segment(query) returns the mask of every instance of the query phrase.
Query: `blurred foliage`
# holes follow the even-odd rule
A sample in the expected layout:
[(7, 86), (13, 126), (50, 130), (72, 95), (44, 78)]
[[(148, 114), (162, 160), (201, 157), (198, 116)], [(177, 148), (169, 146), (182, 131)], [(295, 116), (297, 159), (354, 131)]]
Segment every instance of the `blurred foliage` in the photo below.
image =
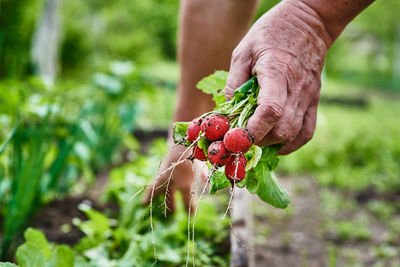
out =
[(388, 0), (386, 1), (375, 1), (354, 20), (348, 26), (342, 34), (329, 50), (326, 61), (326, 74), (330, 77), (344, 79), (358, 84), (399, 90), (400, 86), (400, 23), (398, 19), (397, 11), (400, 7), (400, 2), (396, 0)]
[[(28, 267), (39, 266), (34, 264), (33, 259), (40, 260), (42, 266), (53, 266), (51, 261), (63, 257), (70, 265), (55, 265), (59, 266), (96, 266), (100, 267), (105, 266), (131, 267), (138, 266), (181, 266), (185, 265), (188, 248), (192, 252), (192, 243), (188, 244), (188, 217), (181, 201), (177, 201), (177, 209), (173, 217), (165, 218), (163, 214), (162, 200), (153, 202), (153, 216), (154, 240), (157, 251), (155, 262), (153, 251), (153, 239), (150, 227), (149, 208), (142, 205), (140, 196), (132, 198), (135, 194), (151, 181), (156, 174), (159, 162), (167, 149), (166, 140), (156, 140), (152, 145), (147, 155), (138, 155), (132, 150), (134, 161), (112, 170), (110, 180), (107, 185), (103, 200), (117, 202), (119, 207), (119, 213), (109, 217), (85, 204), (79, 206), (80, 210), (86, 214), (89, 220), (83, 221), (76, 218), (72, 221), (85, 235), (73, 249), (63, 245), (49, 244), (42, 233), (38, 230), (28, 229), (25, 233), (26, 242), (17, 249), (17, 263), (22, 267)], [(228, 219), (221, 219), (218, 215), (215, 201), (207, 198), (201, 202), (197, 212), (195, 235), (195, 262), (197, 266), (228, 266), (227, 246), (221, 244), (229, 238)], [(192, 262), (192, 255), (189, 254), (189, 262)], [(62, 250), (66, 253), (59, 254), (58, 250)]]
[(21, 0), (17, 1), (9, 0), (1, 0), (0, 5), (0, 77), (19, 77), (30, 72), (30, 48), (32, 40), (32, 36), (37, 20), (38, 22), (40, 12), (38, 12), (45, 1), (42, 0)]
[(25, 81), (9, 80), (0, 83), (0, 100), (3, 104), (1, 118), (2, 127), (0, 133), (3, 140), (0, 150), (0, 214), (4, 219), (2, 231), (1, 257), (5, 257), (13, 240), (40, 206), (52, 199), (67, 194), (77, 182), (80, 175), (86, 178), (86, 183), (92, 183), (95, 171), (122, 160), (120, 150), (123, 137), (130, 134), (134, 125), (137, 92), (131, 89), (132, 84), (128, 83), (127, 75), (134, 75), (129, 63), (114, 62), (109, 72), (94, 75), (92, 84), (69, 89), (59, 88), (48, 89), (35, 79), (29, 79)]
[(136, 0), (130, 1), (123, 0), (109, 1), (87, 1), (73, 0), (64, 2), (62, 15), (64, 28), (64, 39), (61, 51), (61, 62), (64, 75), (81, 72), (84, 66), (84, 73), (101, 68), (104, 63), (114, 59), (127, 60), (133, 60), (140, 65), (153, 63), (161, 59), (175, 59), (176, 35), (178, 19), (178, 0), (171, 0), (157, 1), (153, 0), (145, 1)]
[[(80, 80), (86, 80), (88, 75), (95, 71), (103, 71), (111, 60), (134, 60), (139, 65), (151, 65), (157, 61), (176, 59), (176, 37), (178, 22), (179, 0), (147, 1), (132, 0), (98, 1), (86, 1), (72, 0), (63, 2), (61, 11), (62, 29), (62, 42), (60, 54), (61, 77), (74, 77)], [(360, 84), (398, 90), (400, 86), (400, 24), (397, 19), (396, 11), (400, 8), (398, 0), (388, 0), (386, 1), (376, 1), (349, 24), (343, 33), (334, 44), (327, 55), (326, 74), (331, 77), (343, 79)], [(15, 2), (7, 0), (3, 0), (1, 5), (0, 28), (0, 76), (17, 77), (30, 72), (29, 53), (33, 30), (43, 8), (44, 0), (29, 1), (29, 5), (22, 1)], [(256, 19), (280, 1), (274, 0), (260, 1), (260, 5), (255, 17)]]

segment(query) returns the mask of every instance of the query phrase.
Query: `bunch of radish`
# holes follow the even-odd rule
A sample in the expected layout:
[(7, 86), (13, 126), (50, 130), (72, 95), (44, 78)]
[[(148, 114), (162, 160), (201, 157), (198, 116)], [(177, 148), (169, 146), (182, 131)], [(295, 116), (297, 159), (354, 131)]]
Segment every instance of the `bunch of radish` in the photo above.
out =
[[(230, 129), (228, 117), (218, 113), (212, 113), (202, 118), (198, 118), (192, 121), (189, 125), (186, 132), (186, 139), (193, 145), (191, 159), (197, 159), (201, 161), (209, 161), (214, 168), (225, 166), (225, 174), (226, 176), (232, 184), (240, 181), (244, 178), (246, 173), (245, 168), (247, 160), (244, 154), (248, 151), (253, 144), (254, 139), (246, 129), (237, 127)], [(198, 142), (201, 140), (209, 144), (207, 149), (199, 147)]]
[(251, 193), (256, 194), (264, 201), (278, 208), (285, 208), (290, 202), (287, 192), (280, 187), (272, 171), (277, 167), (279, 161), (277, 154), (282, 145), (275, 145), (267, 147), (260, 147), (254, 144), (254, 139), (246, 128), (247, 122), (257, 107), (257, 99), (260, 88), (256, 77), (253, 77), (235, 90), (234, 96), (226, 102), (223, 90), (227, 76), (226, 72), (218, 71), (212, 75), (200, 81), (197, 87), (205, 93), (212, 95), (217, 107), (212, 111), (204, 114), (190, 122), (175, 122), (173, 130), (174, 143), (186, 146), (191, 152), (189, 159), (205, 161), (209, 169), (209, 173), (210, 193), (214, 193), (219, 190), (231, 186), (245, 187)]

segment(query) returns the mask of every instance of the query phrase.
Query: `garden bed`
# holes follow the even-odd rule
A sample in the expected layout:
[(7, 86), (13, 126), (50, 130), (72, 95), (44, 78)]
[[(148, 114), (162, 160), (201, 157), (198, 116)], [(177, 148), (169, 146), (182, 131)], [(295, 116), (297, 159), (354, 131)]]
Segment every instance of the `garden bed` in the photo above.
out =
[[(266, 205), (255, 197), (249, 197), (249, 203), (253, 222), (245, 232), (253, 234), (245, 238), (254, 245), (239, 246), (239, 252), (247, 255), (247, 265), (231, 265), (232, 267), (245, 266), (352, 266), (359, 264), (363, 266), (400, 266), (400, 260), (398, 256), (400, 242), (398, 238), (400, 212), (400, 208), (392, 210), (393, 214), (385, 215), (374, 209), (372, 203), (398, 198), (398, 195), (388, 194), (366, 193), (345, 194), (333, 189), (326, 189), (318, 185), (312, 177), (306, 176), (302, 177), (285, 177), (280, 179), (283, 185), (289, 192), (292, 202), (286, 210), (278, 210)], [(385, 216), (395, 218), (396, 223), (384, 220)], [(248, 247), (254, 247), (254, 252), (250, 251)], [(362, 194), (363, 198), (356, 198)]]

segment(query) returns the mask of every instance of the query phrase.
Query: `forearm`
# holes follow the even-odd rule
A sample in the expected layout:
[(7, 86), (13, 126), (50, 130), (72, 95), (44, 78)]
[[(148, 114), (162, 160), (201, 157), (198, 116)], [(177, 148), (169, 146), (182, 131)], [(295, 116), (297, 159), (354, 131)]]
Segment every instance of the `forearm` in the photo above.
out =
[(254, 12), (256, 8), (258, 0), (182, 0), (181, 5), (179, 38), (178, 41), (178, 59), (180, 64), (181, 74), (178, 87), (178, 96), (174, 119), (180, 121), (188, 121), (213, 108), (213, 102), (210, 96), (204, 94), (200, 91), (196, 89), (196, 85), (200, 79), (212, 73), (216, 70), (228, 70), (232, 51), (248, 29)]
[[(324, 29), (329, 36), (326, 41), (329, 47), (349, 23), (361, 12), (375, 0), (302, 0), (286, 0), (286, 2), (305, 14), (311, 19), (318, 20), (322, 23), (323, 27), (322, 32)], [(313, 25), (314, 21), (309, 24)]]

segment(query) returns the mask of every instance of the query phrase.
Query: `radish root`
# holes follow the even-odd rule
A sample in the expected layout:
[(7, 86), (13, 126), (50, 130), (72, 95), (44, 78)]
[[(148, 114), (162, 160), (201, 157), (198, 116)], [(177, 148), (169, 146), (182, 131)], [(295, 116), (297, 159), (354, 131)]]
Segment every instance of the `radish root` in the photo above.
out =
[[(172, 179), (173, 174), (175, 169), (179, 164), (173, 164), (172, 163), (173, 167), (169, 176), (166, 183), (166, 187), (164, 201), (164, 215), (166, 218), (168, 206), (167, 203), (167, 199), (169, 195), (169, 191), (168, 191), (170, 183)], [(176, 163), (180, 162), (181, 161), (183, 156), (195, 145), (193, 144), (196, 144), (198, 140), (197, 140), (194, 142), (188, 147), (182, 153)], [(187, 159), (183, 160), (184, 161)]]
[(195, 267), (195, 224), (197, 216), (197, 213), (200, 202), (202, 198), (205, 193), (207, 187), (210, 181), (210, 177), (213, 175), (216, 170), (216, 167), (214, 166), (211, 171), (205, 184), (202, 191), (196, 204), (195, 211), (193, 218), (192, 229), (192, 250), (193, 248), (192, 255), (192, 262), (194, 267)]

